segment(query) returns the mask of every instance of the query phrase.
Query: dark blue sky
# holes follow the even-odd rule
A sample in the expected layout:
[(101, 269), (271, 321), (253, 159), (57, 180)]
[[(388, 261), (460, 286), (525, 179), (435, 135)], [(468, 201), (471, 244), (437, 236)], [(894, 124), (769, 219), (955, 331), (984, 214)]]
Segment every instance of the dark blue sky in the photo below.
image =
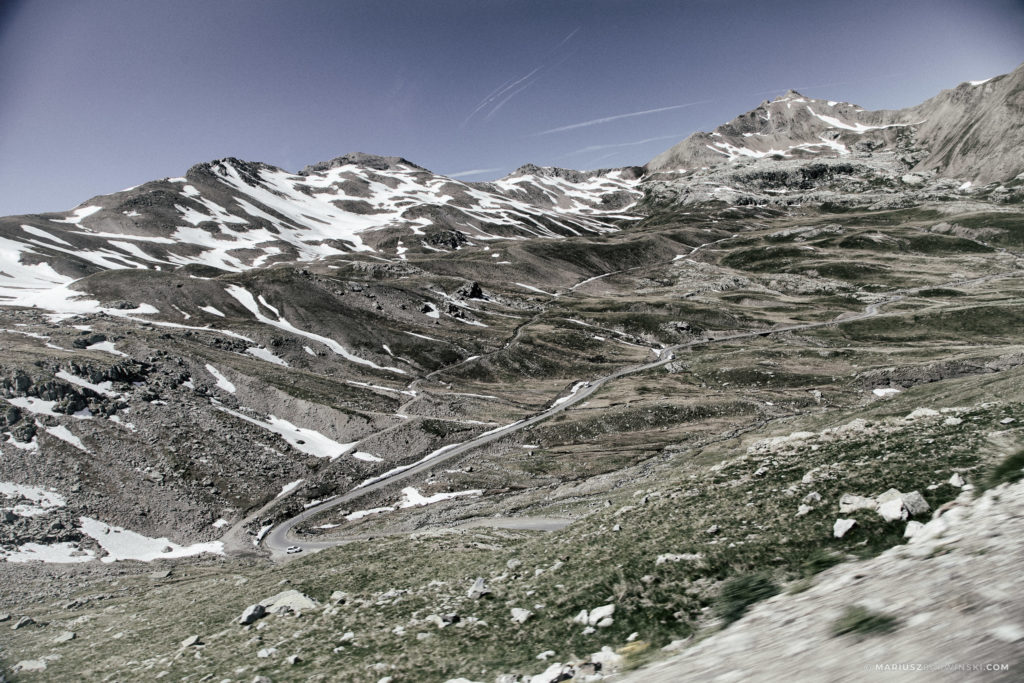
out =
[(182, 175), (192, 163), (230, 155), (293, 169), (351, 151), (400, 155), (438, 172), (474, 179), (496, 178), (527, 162), (583, 168), (641, 164), (695, 130), (707, 130), (790, 88), (818, 97), (851, 101), (871, 109), (910, 106), (962, 81), (1005, 73), (1024, 60), (1024, 3), (1019, 0), (863, 0), (851, 1), (609, 0), (288, 0), (0, 0), (0, 215), (69, 208), (91, 197), (160, 177)]

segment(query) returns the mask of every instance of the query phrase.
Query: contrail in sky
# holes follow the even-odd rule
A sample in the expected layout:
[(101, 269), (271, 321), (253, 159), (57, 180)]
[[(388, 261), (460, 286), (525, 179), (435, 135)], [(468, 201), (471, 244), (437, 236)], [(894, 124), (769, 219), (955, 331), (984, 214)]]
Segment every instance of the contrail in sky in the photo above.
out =
[[(547, 65), (543, 63), (524, 76), (514, 80), (507, 81), (492, 92), (477, 104), (460, 126), (463, 128), (480, 112), (489, 108), (483, 120), (488, 120), (508, 102), (514, 97), (532, 85), (538, 75)], [(582, 27), (577, 27), (563, 38), (555, 47), (548, 51), (545, 61), (551, 57), (555, 52), (568, 42), (580, 31)]]
[(567, 153), (557, 158), (561, 158), (609, 149), (614, 149), (635, 146), (657, 141), (662, 141), (670, 139), (682, 139), (685, 135), (674, 134), (649, 138), (641, 140), (620, 143), (592, 145)]
[(597, 125), (617, 120), (684, 108), (712, 102), (715, 100), (703, 100), (694, 102), (628, 113), (595, 119), (534, 133), (534, 137), (559, 132)]
[(455, 173), (445, 174), (450, 178), (458, 178), (473, 175), (498, 172), (503, 170), (502, 166), (497, 168), (477, 169), (472, 169)]

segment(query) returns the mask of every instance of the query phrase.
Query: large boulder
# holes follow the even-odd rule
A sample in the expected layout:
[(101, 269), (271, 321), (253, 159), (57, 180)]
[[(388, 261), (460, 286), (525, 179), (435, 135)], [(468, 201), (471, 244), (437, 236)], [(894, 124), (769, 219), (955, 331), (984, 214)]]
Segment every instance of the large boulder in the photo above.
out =
[(294, 589), (290, 589), (260, 601), (260, 603), (268, 614), (277, 614), (298, 613), (315, 610), (319, 607), (319, 603), (315, 600), (304, 594)]

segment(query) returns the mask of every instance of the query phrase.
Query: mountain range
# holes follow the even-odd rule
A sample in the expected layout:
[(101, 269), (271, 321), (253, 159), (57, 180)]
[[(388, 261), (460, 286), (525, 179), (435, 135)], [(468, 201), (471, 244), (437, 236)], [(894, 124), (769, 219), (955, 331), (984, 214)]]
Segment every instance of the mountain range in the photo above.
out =
[[(875, 111), (790, 91), (706, 133), (695, 133), (642, 166), (585, 171), (527, 165), (493, 182), (465, 182), (439, 175), (403, 158), (352, 153), (294, 171), (231, 157), (197, 164), (183, 174), (89, 199), (71, 211), (0, 217), (0, 576), (11, 589), (0, 596), (0, 667), (18, 680), (186, 680), (519, 681), (596, 680), (691, 645), (690, 636), (726, 638), (749, 605), (786, 588), (799, 594), (827, 567), (873, 557), (877, 566), (937, 511), (969, 506), (969, 488), (995, 487), (1019, 474), (1024, 420), (1024, 307), (1024, 64), (1008, 75), (962, 84), (907, 110)], [(1017, 656), (1020, 638), (997, 640), (984, 656)], [(927, 654), (926, 617), (901, 621)], [(1009, 588), (992, 603), (1009, 614), (1021, 606)]]

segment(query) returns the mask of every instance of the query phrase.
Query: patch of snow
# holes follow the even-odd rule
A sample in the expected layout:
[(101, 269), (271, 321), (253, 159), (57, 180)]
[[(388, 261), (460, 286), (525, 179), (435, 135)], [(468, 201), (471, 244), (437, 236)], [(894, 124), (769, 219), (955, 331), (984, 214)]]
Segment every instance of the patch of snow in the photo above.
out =
[(48, 545), (33, 543), (27, 543), (20, 546), (14, 551), (7, 551), (0, 549), (0, 558), (11, 563), (21, 563), (39, 561), (46, 563), (62, 564), (86, 562), (95, 559), (95, 553), (90, 550), (83, 550), (74, 542), (63, 542)]
[(377, 456), (367, 452), (363, 451), (357, 451), (352, 453), (352, 457), (362, 461), (371, 462), (380, 462), (384, 460)]
[(27, 499), (33, 503), (32, 505), (22, 503), (11, 508), (15, 514), (25, 517), (43, 514), (53, 508), (66, 506), (66, 500), (61, 494), (43, 488), (9, 482), (0, 482), (0, 496), (16, 499), (22, 498)]
[(349, 521), (354, 521), (371, 515), (394, 511), (395, 507), (379, 507), (377, 508), (356, 511), (345, 516), (345, 519)]
[(279, 498), (283, 497), (287, 495), (299, 487), (305, 480), (300, 478), (300, 479), (291, 482), (283, 486), (279, 494), (274, 498)]
[(245, 351), (251, 355), (262, 360), (286, 367), (288, 367), (288, 363), (265, 348), (255, 347), (250, 347)]
[(93, 350), (100, 351), (127, 358), (128, 354), (127, 354), (117, 349), (116, 348), (113, 342), (107, 341), (93, 343), (85, 348), (88, 350)]
[(55, 377), (62, 379), (72, 384), (89, 389), (98, 394), (110, 397), (119, 397), (120, 393), (112, 390), (112, 381), (105, 381), (99, 384), (95, 384), (85, 379), (72, 374), (64, 370), (56, 372)]
[(254, 296), (247, 290), (236, 285), (232, 285), (224, 290), (253, 314), (256, 319), (263, 323), (291, 333), (300, 336), (319, 342), (325, 345), (337, 354), (352, 362), (376, 369), (402, 374), (406, 374), (405, 370), (397, 368), (378, 365), (370, 361), (354, 355), (333, 339), (297, 328), (281, 316), (276, 321), (266, 316), (261, 312)]
[(515, 285), (521, 288), (531, 291), (549, 296), (554, 296), (554, 294), (530, 285), (525, 284), (517, 282), (516, 281)]
[(69, 429), (62, 425), (46, 427), (46, 432), (84, 452), (89, 454), (89, 450), (84, 445), (80, 438), (73, 434)]
[(226, 317), (226, 315), (218, 309), (210, 304), (205, 306), (200, 306), (199, 309), (216, 316), (222, 317)]
[(77, 225), (85, 218), (101, 210), (103, 208), (99, 206), (87, 206), (74, 210), (72, 216), (61, 219), (49, 219), (53, 222)]
[(437, 307), (432, 303), (428, 302), (423, 305), (429, 310), (424, 312), (426, 316), (430, 318), (437, 319), (440, 317), (440, 313)]
[(251, 423), (278, 434), (293, 447), (302, 452), (320, 458), (327, 458), (334, 460), (352, 449), (358, 442), (344, 444), (333, 440), (314, 430), (297, 427), (286, 420), (270, 415), (266, 422), (222, 406), (215, 406), (220, 410)]
[(588, 383), (584, 381), (575, 384), (567, 395), (559, 398), (555, 400), (552, 404), (552, 406), (561, 405), (569, 400), (578, 392), (580, 388), (584, 387)]
[(216, 386), (221, 389), (230, 393), (236, 393), (236, 388), (234, 384), (229, 381), (226, 377), (210, 364), (206, 364), (205, 367), (208, 372), (216, 379)]
[(445, 493), (445, 492), (434, 494), (430, 496), (422, 496), (415, 487), (407, 487), (402, 490), (403, 500), (397, 505), (401, 508), (423, 506), (446, 500), (464, 496), (479, 496), (483, 494), (483, 490), (476, 489)]
[[(65, 415), (56, 412), (52, 409), (56, 405), (56, 401), (47, 401), (32, 397), (14, 397), (6, 399), (11, 404), (35, 414), (45, 415), (55, 417), (61, 417)], [(85, 415), (86, 410), (73, 414), (73, 417), (80, 419), (87, 419), (91, 418), (91, 413)]]
[(167, 537), (151, 538), (123, 528), (109, 525), (98, 520), (84, 516), (80, 518), (82, 532), (94, 539), (109, 554), (100, 560), (107, 563), (123, 560), (148, 561), (192, 556), (204, 553), (224, 555), (223, 542), (217, 541), (183, 546), (173, 543)]
[(876, 396), (881, 397), (887, 397), (895, 395), (901, 393), (899, 389), (888, 387), (884, 388), (878, 388), (874, 389), (872, 393)]
[(227, 519), (220, 518), (212, 523), (212, 527), (220, 529), (229, 526), (230, 523)]

